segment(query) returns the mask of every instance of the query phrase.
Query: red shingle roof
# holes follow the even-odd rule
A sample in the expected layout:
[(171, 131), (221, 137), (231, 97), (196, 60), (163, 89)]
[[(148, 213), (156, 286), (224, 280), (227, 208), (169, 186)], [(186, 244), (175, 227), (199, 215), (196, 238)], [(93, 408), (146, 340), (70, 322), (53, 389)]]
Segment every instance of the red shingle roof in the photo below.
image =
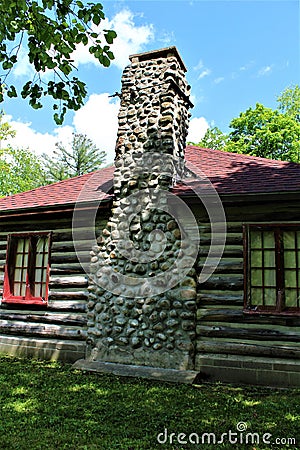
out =
[[(261, 158), (209, 149), (200, 148), (193, 146), (188, 146), (186, 150), (186, 160), (196, 174), (201, 176), (201, 172), (207, 177), (220, 195), (231, 194), (246, 194), (267, 193), (290, 192), (300, 192), (300, 164), (283, 161)], [(179, 193), (188, 190), (184, 185), (175, 190)]]
[[(187, 146), (185, 155), (188, 166), (199, 178), (203, 178), (203, 174), (210, 179), (212, 184), (220, 195), (229, 194), (245, 194), (291, 192), (300, 192), (300, 164), (254, 157), (201, 148), (193, 146)], [(114, 167), (111, 166), (94, 172), (22, 193), (0, 199), (0, 212), (22, 209), (73, 205), (77, 202), (90, 202), (112, 198), (108, 192), (112, 185)], [(179, 195), (183, 195), (192, 192), (187, 184), (176, 185), (173, 192)]]
[(109, 199), (108, 191), (112, 185), (114, 167), (112, 166), (97, 171), (58, 182), (50, 185), (44, 186), (28, 191), (3, 198), (0, 199), (0, 211), (30, 208), (47, 207), (63, 205), (72, 205), (76, 203), (78, 199), (83, 202), (88, 201), (86, 202)]

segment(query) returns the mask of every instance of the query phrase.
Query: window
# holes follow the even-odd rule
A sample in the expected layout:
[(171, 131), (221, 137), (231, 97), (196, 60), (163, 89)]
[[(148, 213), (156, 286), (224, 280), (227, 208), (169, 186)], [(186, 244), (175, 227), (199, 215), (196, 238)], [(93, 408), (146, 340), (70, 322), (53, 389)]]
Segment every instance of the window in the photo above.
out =
[(15, 303), (38, 304), (46, 304), (48, 299), (49, 263), (50, 237), (50, 233), (40, 233), (36, 234), (13, 234), (8, 236), (7, 255), (5, 271), (3, 298), (3, 302)]
[(258, 312), (290, 314), (300, 314), (300, 226), (286, 225), (271, 226), (257, 225), (249, 225), (244, 228), (245, 238), (245, 255), (246, 259), (245, 263), (245, 312)]

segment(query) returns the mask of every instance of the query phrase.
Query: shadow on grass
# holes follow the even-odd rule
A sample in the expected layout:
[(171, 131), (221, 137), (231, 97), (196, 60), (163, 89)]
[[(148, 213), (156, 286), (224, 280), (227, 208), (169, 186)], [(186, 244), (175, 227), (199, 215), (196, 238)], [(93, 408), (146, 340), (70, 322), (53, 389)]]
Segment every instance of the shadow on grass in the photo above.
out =
[[(1, 411), (0, 432), (1, 438), (0, 449), (32, 450), (45, 449), (114, 450), (112, 449), (134, 450), (171, 449), (175, 450), (200, 448), (205, 449), (219, 448), (224, 449), (297, 449), (300, 444), (300, 390), (275, 390), (263, 388), (236, 387), (217, 384), (204, 384), (200, 386), (191, 386), (136, 379), (121, 378), (111, 375), (85, 373), (72, 370), (71, 366), (56, 363), (1, 357), (0, 362), (0, 401)], [(298, 445), (288, 441), (271, 446), (255, 440), (251, 445), (245, 443), (246, 432), (237, 434), (238, 444), (228, 440), (228, 432), (237, 432), (237, 425), (243, 421), (247, 427), (247, 432), (259, 434), (261, 442), (263, 434), (268, 433), (272, 435), (272, 443), (277, 438), (293, 438), (298, 440)], [(201, 437), (205, 433), (215, 433), (216, 443), (213, 435)], [(227, 434), (220, 443), (222, 432)], [(194, 444), (198, 435), (199, 445)], [(160, 435), (160, 442), (156, 439)]]

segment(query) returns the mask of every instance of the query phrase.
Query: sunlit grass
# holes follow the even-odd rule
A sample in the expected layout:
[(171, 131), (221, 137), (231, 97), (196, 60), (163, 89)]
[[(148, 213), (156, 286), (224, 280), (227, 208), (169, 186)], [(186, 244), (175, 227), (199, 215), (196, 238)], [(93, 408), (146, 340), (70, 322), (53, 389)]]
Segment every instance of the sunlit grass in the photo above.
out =
[[(220, 384), (205, 384), (197, 386), (183, 385), (112, 376), (105, 374), (91, 374), (72, 370), (71, 366), (41, 361), (2, 357), (0, 361), (0, 406), (1, 410), (0, 433), (0, 449), (15, 450), (58, 450), (62, 449), (79, 450), (147, 450), (164, 449), (174, 450), (191, 449), (216, 449), (275, 450), (300, 448), (300, 390), (280, 390), (254, 387), (228, 386)], [(261, 434), (271, 433), (273, 437), (294, 437), (299, 441), (296, 445), (288, 443), (270, 446), (262, 443), (250, 446), (243, 443), (236, 446), (225, 440), (219, 444), (206, 443), (202, 445), (182, 444), (172, 438), (172, 443), (158, 444), (157, 435), (167, 429), (169, 434), (214, 433), (219, 437), (230, 430), (235, 431), (239, 422), (245, 422), (248, 432)]]

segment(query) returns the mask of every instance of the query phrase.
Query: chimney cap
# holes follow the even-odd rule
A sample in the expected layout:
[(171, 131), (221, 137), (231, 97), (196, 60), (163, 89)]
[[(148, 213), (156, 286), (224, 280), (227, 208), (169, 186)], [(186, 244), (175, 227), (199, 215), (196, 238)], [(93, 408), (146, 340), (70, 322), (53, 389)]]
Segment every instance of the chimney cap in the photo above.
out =
[(171, 46), (169, 47), (163, 48), (156, 50), (146, 52), (137, 54), (130, 55), (129, 58), (131, 62), (137, 62), (155, 59), (162, 57), (175, 56), (178, 60), (182, 69), (187, 73), (187, 69), (176, 47), (175, 46)]

